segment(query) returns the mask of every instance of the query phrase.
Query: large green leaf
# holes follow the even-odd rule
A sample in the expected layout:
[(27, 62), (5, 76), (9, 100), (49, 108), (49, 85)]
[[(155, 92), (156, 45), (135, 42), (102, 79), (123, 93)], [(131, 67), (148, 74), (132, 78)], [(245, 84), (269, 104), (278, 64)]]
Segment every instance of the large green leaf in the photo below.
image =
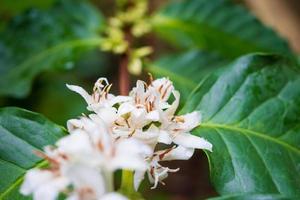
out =
[(246, 53), (259, 51), (274, 52), (278, 52), (286, 54), (290, 53), (287, 43), (274, 32), (270, 29), (264, 26), (251, 14), (243, 7), (239, 5), (235, 5), (232, 1), (224, 0), (184, 0), (182, 1), (173, 1), (154, 16), (153, 21), (155, 30), (163, 37), (180, 47), (193, 48), (197, 48), (216, 51), (222, 55), (229, 57), (235, 57)]
[(194, 50), (183, 53), (179, 53), (170, 55), (163, 56), (156, 61), (148, 66), (147, 70), (155, 76), (158, 77), (169, 77), (173, 81), (175, 86), (181, 93), (182, 101), (184, 101), (193, 89), (197, 86), (200, 81), (212, 71), (220, 66), (224, 65), (227, 61), (216, 54), (204, 52), (198, 50)]
[(243, 57), (205, 78), (189, 98), (183, 110), (185, 111), (200, 110), (203, 115), (203, 123), (193, 133), (209, 140), (213, 145), (213, 152), (208, 154), (210, 166), (211, 179), (217, 191), (221, 194), (250, 193), (268, 194), (281, 194), (288, 197), (300, 197), (300, 75), (298, 69), (290, 62), (278, 56), (257, 54)]
[(31, 7), (47, 8), (49, 6), (55, 1), (53, 0), (42, 0), (44, 1), (37, 0), (28, 0), (24, 1), (10, 0), (1, 0), (0, 3), (0, 18), (2, 14), (4, 15), (8, 15), (8, 16), (17, 14)]
[(207, 199), (209, 200), (292, 200), (289, 198), (281, 196), (283, 195), (273, 194), (237, 194), (235, 195), (230, 195), (218, 197), (212, 198)]
[(61, 0), (51, 9), (44, 11), (36, 9), (32, 9), (21, 15), (14, 18), (6, 28), (5, 31), (0, 33), (0, 95), (8, 95), (18, 97), (22, 97), (28, 94), (34, 77), (41, 72), (49, 69), (58, 68), (65, 68), (67, 69), (72, 67), (75, 59), (85, 50), (98, 47), (101, 41), (99, 37), (99, 32), (102, 24), (102, 18), (98, 11), (85, 1), (75, 0)]
[(29, 169), (45, 165), (41, 158), (36, 157), (33, 152), (36, 150), (41, 150), (45, 145), (54, 144), (56, 140), (65, 135), (65, 133), (62, 127), (56, 125), (42, 116), (38, 114), (18, 108), (2, 108), (0, 111), (0, 169), (0, 199), (7, 200), (25, 199), (19, 192), (19, 187), (23, 179), (25, 172)]

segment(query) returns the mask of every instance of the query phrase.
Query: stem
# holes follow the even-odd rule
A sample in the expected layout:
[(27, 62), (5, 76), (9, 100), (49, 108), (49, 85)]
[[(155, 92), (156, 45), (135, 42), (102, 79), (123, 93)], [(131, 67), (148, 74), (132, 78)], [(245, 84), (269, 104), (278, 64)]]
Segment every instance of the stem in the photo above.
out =
[(134, 185), (134, 178), (133, 171), (127, 170), (123, 170), (122, 173), (121, 188), (120, 186), (119, 192), (123, 194), (129, 198), (129, 199), (134, 200), (144, 200), (144, 199), (140, 193), (136, 191), (135, 192)]
[(129, 170), (123, 170), (122, 172), (121, 189), (122, 190), (127, 192), (131, 192), (134, 191), (133, 172)]
[(114, 176), (113, 172), (109, 171), (107, 171), (104, 173), (105, 181), (106, 179), (107, 192), (113, 192), (114, 190), (114, 179), (113, 174)]
[(128, 68), (129, 59), (127, 53), (125, 55), (124, 53), (121, 57), (119, 69), (119, 90), (121, 95), (128, 95), (129, 91), (129, 82), (130, 84)]
[(130, 57), (131, 48), (133, 40), (133, 36), (131, 33), (131, 28), (129, 27), (124, 27), (123, 32), (124, 30), (125, 37), (125, 41), (127, 41), (128, 45), (128, 47), (126, 51), (121, 56), (119, 68), (119, 86), (120, 94), (123, 95), (128, 95), (129, 91), (130, 82), (130, 78), (128, 70), (129, 61)]

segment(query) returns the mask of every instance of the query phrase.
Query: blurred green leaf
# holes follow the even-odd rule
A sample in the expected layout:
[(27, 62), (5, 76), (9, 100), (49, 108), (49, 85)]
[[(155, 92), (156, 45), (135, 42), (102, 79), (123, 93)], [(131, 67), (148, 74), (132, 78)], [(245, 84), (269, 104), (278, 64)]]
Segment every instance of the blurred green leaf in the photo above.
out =
[(0, 13), (6, 13), (4, 14), (14, 15), (19, 13), (29, 8), (34, 7), (42, 8), (46, 8), (53, 4), (53, 3), (55, 0), (21, 0), (23, 1), (17, 0), (1, 0), (0, 3)]
[(260, 23), (247, 9), (228, 0), (186, 0), (182, 1), (172, 1), (163, 9), (156, 14), (153, 19), (153, 24), (156, 32), (167, 40), (180, 47), (191, 48), (198, 48), (217, 52), (221, 55), (232, 58), (246, 53), (259, 51), (268, 52), (279, 52), (285, 54), (291, 53), (286, 41), (281, 38), (274, 32)]
[(300, 116), (300, 76), (299, 71), (293, 64), (280, 56), (257, 54), (242, 57), (226, 67), (218, 70), (206, 78), (202, 82), (189, 98), (184, 108), (184, 112), (200, 110), (203, 116), (202, 124), (192, 133), (205, 138), (213, 144), (213, 152), (206, 152), (209, 158), (211, 179), (216, 189), (220, 194), (253, 193), (263, 193), (280, 194), (287, 197), (300, 197)]
[(24, 97), (29, 93), (32, 82), (35, 76), (41, 72), (47, 70), (57, 68), (69, 69), (73, 67), (75, 59), (80, 56), (82, 52), (92, 48), (97, 48), (101, 41), (99, 34), (103, 25), (103, 20), (99, 12), (91, 5), (85, 1), (75, 0), (61, 0), (54, 7), (46, 11), (34, 9), (14, 18), (3, 32), (0, 33), (0, 95), (7, 95), (17, 97)]
[(34, 151), (38, 150), (42, 150), (43, 147), (50, 144), (54, 144), (56, 140), (65, 135), (65, 132), (62, 127), (56, 125), (39, 114), (18, 108), (12, 107), (0, 109), (0, 134), (1, 138), (0, 143), (0, 200), (14, 200), (29, 199), (22, 196), (19, 192), (19, 187), (27, 170), (36, 167), (44, 166), (46, 163), (34, 155)]
[[(61, 125), (65, 125), (68, 119), (74, 118), (74, 116), (79, 116), (86, 111), (86, 103), (80, 96), (73, 92), (69, 90), (66, 86), (66, 82), (58, 77), (57, 76), (55, 83), (50, 84), (45, 84), (46, 86), (42, 88), (42, 89), (38, 94), (39, 100), (34, 106), (35, 110), (37, 110), (42, 113), (54, 122)], [(80, 81), (74, 81), (68, 80), (68, 83), (77, 83)]]
[(182, 101), (184, 101), (191, 92), (198, 84), (201, 80), (211, 72), (220, 66), (224, 65), (227, 61), (216, 54), (204, 52), (202, 51), (194, 50), (183, 53), (179, 53), (170, 55), (163, 56), (156, 61), (148, 66), (147, 70), (155, 76), (158, 77), (169, 77), (174, 83), (175, 87), (181, 92)]
[(282, 195), (274, 194), (238, 194), (236, 195), (231, 195), (218, 197), (212, 198), (207, 199), (209, 200), (291, 200), (291, 198), (283, 197)]

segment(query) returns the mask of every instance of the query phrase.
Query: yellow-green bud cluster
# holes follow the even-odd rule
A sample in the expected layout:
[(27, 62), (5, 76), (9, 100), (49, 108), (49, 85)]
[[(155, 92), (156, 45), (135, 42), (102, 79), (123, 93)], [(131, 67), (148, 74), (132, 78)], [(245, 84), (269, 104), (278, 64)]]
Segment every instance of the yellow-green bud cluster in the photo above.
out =
[[(142, 60), (145, 56), (149, 55), (153, 50), (149, 47), (142, 47), (135, 49), (132, 47), (129, 48), (130, 45), (128, 39), (125, 34), (128, 34), (128, 30), (132, 38), (137, 38), (142, 36), (151, 31), (151, 26), (149, 21), (149, 17), (147, 16), (148, 2), (147, 0), (118, 0), (117, 2), (119, 10), (117, 12), (116, 16), (109, 19), (108, 25), (105, 32), (106, 35), (101, 45), (101, 49), (105, 51), (110, 51), (116, 54), (121, 54), (126, 53), (129, 57), (129, 61), (128, 68), (130, 73), (137, 75), (141, 73), (142, 69)], [(127, 33), (125, 33), (125, 28), (126, 30)]]

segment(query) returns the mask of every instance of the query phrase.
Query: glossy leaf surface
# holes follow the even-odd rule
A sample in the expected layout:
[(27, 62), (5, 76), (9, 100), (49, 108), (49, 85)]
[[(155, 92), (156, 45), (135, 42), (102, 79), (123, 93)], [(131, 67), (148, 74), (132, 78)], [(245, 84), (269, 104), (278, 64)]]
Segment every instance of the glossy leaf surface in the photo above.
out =
[(241, 58), (226, 67), (219, 70), (207, 77), (191, 95), (184, 108), (184, 112), (195, 110), (200, 110), (203, 115), (203, 123), (193, 133), (209, 140), (213, 145), (213, 152), (208, 154), (211, 172), (211, 179), (217, 191), (221, 194), (233, 194), (237, 193), (280, 194), (287, 197), (300, 197), (300, 191), (300, 79), (299, 70), (290, 62), (278, 56), (270, 55), (250, 55)]
[(167, 40), (180, 47), (184, 47), (190, 49), (201, 49), (218, 52), (221, 55), (232, 58), (247, 53), (260, 51), (267, 52), (278, 52), (286, 54), (291, 53), (286, 41), (281, 38), (273, 31), (259, 22), (247, 9), (228, 0), (187, 0), (185, 1), (172, 1), (168, 4), (159, 12), (154, 16), (153, 21), (154, 26), (157, 33)]
[(23, 14), (15, 17), (0, 34), (0, 95), (7, 95), (17, 97), (23, 97), (29, 93), (34, 77), (43, 71), (51, 69), (68, 69), (72, 68), (76, 59), (84, 51), (91, 48), (97, 48), (101, 41), (99, 34), (102, 24), (102, 18), (97, 10), (85, 1), (77, 1), (65, 0), (59, 2), (53, 7), (47, 11), (35, 9), (30, 10)]
[(291, 200), (290, 198), (284, 197), (280, 195), (276, 194), (237, 194), (235, 195), (229, 195), (218, 197), (212, 198), (207, 199), (209, 200)]
[(19, 193), (19, 187), (23, 180), (24, 175), (28, 169), (44, 166), (46, 163), (40, 158), (35, 155), (33, 151), (41, 150), (45, 145), (54, 144), (56, 140), (65, 135), (63, 128), (55, 124), (38, 114), (18, 108), (11, 107), (0, 109), (0, 168), (0, 199), (6, 200), (19, 199), (27, 199)]
[(147, 70), (155, 76), (156, 78), (161, 77), (169, 77), (172, 82), (174, 82), (176, 89), (180, 90), (182, 102), (185, 101), (188, 96), (203, 78), (216, 69), (220, 66), (223, 66), (227, 61), (216, 54), (194, 50), (183, 53), (180, 53), (168, 55), (162, 57), (153, 63), (148, 66)]

